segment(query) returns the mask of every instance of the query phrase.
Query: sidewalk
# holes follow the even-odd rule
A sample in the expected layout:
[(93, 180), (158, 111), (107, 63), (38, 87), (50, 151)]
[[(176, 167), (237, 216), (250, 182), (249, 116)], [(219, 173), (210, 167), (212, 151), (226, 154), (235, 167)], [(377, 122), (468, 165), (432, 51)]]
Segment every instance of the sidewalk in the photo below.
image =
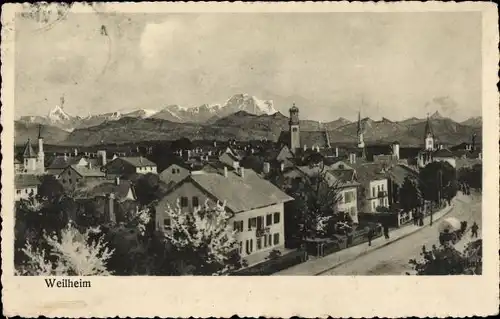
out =
[[(276, 273), (272, 274), (277, 276), (284, 275), (294, 275), (298, 276), (311, 275), (318, 275), (364, 255), (373, 251), (391, 244), (412, 234), (430, 225), (430, 215), (424, 218), (424, 226), (416, 226), (412, 224), (394, 230), (390, 232), (390, 239), (388, 240), (382, 236), (372, 241), (372, 246), (368, 246), (368, 243), (364, 243), (359, 245), (348, 248), (321, 258), (313, 259)], [(455, 198), (451, 205), (444, 208), (440, 211), (434, 213), (433, 219), (434, 223), (451, 211), (454, 206)]]

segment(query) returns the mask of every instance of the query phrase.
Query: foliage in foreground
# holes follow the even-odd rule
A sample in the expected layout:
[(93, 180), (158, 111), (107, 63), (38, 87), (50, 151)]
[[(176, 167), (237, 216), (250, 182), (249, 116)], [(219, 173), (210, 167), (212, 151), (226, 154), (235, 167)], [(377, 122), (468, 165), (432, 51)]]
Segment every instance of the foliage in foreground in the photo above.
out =
[(482, 240), (478, 239), (468, 244), (463, 252), (458, 251), (456, 248), (448, 243), (439, 247), (433, 245), (432, 250), (428, 251), (424, 246), (421, 253), (422, 258), (418, 259), (412, 259), (408, 262), (411, 264), (417, 275), (482, 275)]
[(28, 242), (22, 250), (28, 259), (16, 270), (17, 274), (22, 275), (40, 275), (44, 276), (55, 275), (66, 275), (87, 276), (110, 275), (106, 264), (114, 252), (102, 239), (92, 240), (92, 235), (100, 231), (97, 229), (89, 229), (83, 234), (70, 224), (66, 228), (61, 231), (60, 237), (55, 234), (50, 235), (44, 234), (43, 237), (50, 249), (35, 248)]

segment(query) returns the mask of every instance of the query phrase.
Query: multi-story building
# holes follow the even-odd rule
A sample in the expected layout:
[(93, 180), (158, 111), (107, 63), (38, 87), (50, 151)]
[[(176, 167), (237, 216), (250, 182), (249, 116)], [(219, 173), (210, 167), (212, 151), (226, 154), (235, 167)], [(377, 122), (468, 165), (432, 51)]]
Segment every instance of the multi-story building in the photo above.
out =
[(38, 193), (38, 187), (41, 183), (39, 179), (36, 175), (24, 174), (15, 175), (15, 201), (18, 201), (22, 199), (27, 199), (31, 196), (36, 196)]
[(278, 188), (258, 175), (253, 170), (241, 168), (231, 171), (225, 166), (220, 172), (199, 171), (190, 173), (190, 175), (173, 187), (167, 193), (157, 204), (155, 220), (157, 229), (167, 231), (170, 226), (170, 219), (168, 213), (170, 207), (175, 209), (178, 202), (182, 211), (191, 211), (206, 203), (213, 208), (218, 202), (225, 203), (225, 209), (232, 213), (231, 223), (237, 231), (236, 237), (239, 244), (240, 255), (251, 265), (265, 260), (271, 250), (276, 249), (280, 250), (284, 248), (285, 241), (284, 234), (284, 203), (293, 200)]
[(106, 175), (100, 169), (92, 167), (92, 165), (82, 166), (74, 164), (69, 166), (59, 175), (59, 179), (64, 188), (68, 190), (72, 190), (82, 186), (89, 182), (105, 179)]
[(119, 176), (135, 174), (146, 174), (150, 173), (157, 174), (157, 165), (145, 157), (140, 156), (138, 157), (117, 157), (105, 165), (105, 170), (108, 175), (115, 176)]
[(375, 163), (363, 163), (361, 164), (354, 164), (350, 165), (356, 170), (356, 180), (360, 183), (361, 197), (359, 201), (360, 203), (360, 210), (365, 213), (373, 213), (377, 212), (377, 207), (389, 207), (388, 184), (388, 179), (386, 175), (386, 170), (383, 165)]

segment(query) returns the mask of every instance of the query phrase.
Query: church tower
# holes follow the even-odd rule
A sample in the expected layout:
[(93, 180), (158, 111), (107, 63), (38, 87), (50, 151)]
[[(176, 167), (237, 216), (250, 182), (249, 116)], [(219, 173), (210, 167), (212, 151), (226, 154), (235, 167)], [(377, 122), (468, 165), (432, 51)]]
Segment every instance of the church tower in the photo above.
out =
[(427, 120), (425, 128), (425, 150), (428, 151), (434, 151), (435, 149), (435, 138), (433, 133), (432, 128), (429, 117), (427, 114)]
[(41, 130), (42, 128), (40, 124), (39, 128), (38, 141), (38, 145), (37, 164), (37, 171), (41, 174), (43, 174), (45, 172), (45, 168), (44, 151), (43, 138), (41, 134)]
[(29, 137), (28, 140), (25, 146), (23, 153), (23, 160), (24, 172), (27, 173), (32, 173), (36, 171), (37, 167), (37, 157), (31, 145), (31, 140)]
[(358, 117), (357, 130), (358, 144), (358, 148), (365, 148), (364, 137), (363, 127), (361, 121), (361, 116), (359, 111), (358, 113)]
[(290, 139), (290, 148), (292, 152), (294, 152), (301, 147), (300, 142), (300, 134), (299, 113), (299, 109), (295, 106), (295, 102), (292, 107), (289, 109), (290, 117), (289, 123)]

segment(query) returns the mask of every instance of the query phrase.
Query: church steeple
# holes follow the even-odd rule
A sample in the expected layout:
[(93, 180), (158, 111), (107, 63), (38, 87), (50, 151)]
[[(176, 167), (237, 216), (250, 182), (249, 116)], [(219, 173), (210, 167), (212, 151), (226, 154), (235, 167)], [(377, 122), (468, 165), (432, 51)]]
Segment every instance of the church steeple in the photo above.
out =
[(360, 111), (358, 111), (358, 115), (357, 130), (358, 146), (359, 148), (363, 148), (365, 147), (364, 138), (363, 126), (361, 120), (361, 116)]
[(289, 111), (290, 115), (289, 123), (290, 139), (290, 148), (292, 152), (294, 152), (301, 147), (300, 142), (300, 127), (299, 114), (299, 110), (296, 106), (294, 102), (293, 104)]
[(425, 134), (424, 138), (425, 146), (425, 150), (429, 151), (433, 151), (435, 148), (435, 137), (432, 128), (431, 122), (429, 116), (429, 114), (427, 114), (427, 118), (425, 128)]

